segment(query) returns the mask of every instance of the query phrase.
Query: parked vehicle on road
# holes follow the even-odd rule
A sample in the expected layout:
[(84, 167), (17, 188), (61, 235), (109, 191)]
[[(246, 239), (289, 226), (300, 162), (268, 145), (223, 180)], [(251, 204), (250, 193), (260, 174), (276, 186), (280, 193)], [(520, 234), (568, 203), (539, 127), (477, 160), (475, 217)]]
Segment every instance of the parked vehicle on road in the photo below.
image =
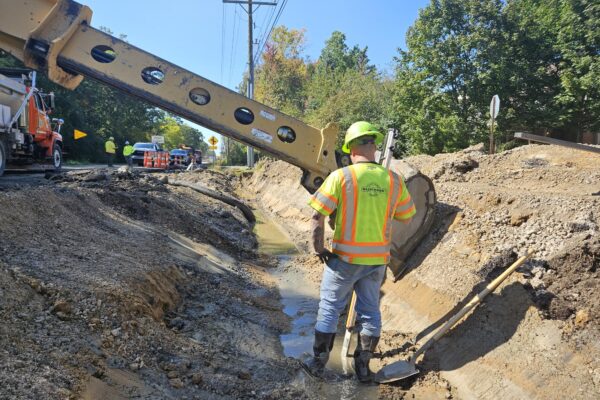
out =
[(59, 171), (62, 166), (63, 156), (62, 150), (63, 144), (60, 129), (64, 121), (62, 119), (49, 117), (54, 107), (54, 93), (44, 93), (36, 87), (36, 72), (28, 69), (14, 68), (0, 68), (0, 176), (2, 175), (7, 164), (18, 165), (30, 165), (34, 163), (45, 163), (50, 162), (54, 169)]
[(155, 152), (162, 151), (162, 149), (159, 145), (155, 143), (145, 142), (138, 142), (133, 145), (134, 149), (132, 156), (133, 163), (139, 166), (143, 166), (144, 160), (144, 152)]
[(170, 165), (177, 165), (188, 166), (191, 161), (190, 155), (188, 151), (183, 149), (174, 149), (170, 151)]

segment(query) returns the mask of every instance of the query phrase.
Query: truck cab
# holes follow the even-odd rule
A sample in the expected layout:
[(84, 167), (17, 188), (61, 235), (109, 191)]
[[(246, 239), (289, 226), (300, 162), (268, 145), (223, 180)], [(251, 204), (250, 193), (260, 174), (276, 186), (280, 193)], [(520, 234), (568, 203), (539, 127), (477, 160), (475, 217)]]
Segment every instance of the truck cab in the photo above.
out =
[(35, 163), (50, 163), (55, 171), (62, 167), (62, 152), (63, 142), (60, 130), (63, 120), (50, 117), (54, 103), (54, 94), (41, 92), (35, 85), (35, 72), (27, 69), (0, 69), (0, 176), (4, 171), (6, 165), (11, 164), (15, 166), (29, 166)]

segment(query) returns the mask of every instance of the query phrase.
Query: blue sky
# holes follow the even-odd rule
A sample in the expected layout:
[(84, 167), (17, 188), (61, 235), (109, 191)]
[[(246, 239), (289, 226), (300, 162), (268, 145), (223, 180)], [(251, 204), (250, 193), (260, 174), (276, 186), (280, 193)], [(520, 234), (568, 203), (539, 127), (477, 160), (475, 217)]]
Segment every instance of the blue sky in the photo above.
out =
[[(247, 66), (247, 15), (238, 4), (223, 4), (222, 0), (176, 0), (168, 1), (146, 0), (78, 0), (93, 10), (92, 25), (96, 27), (105, 26), (116, 34), (126, 34), (130, 43), (200, 75), (232, 89), (238, 85)], [(348, 46), (368, 47), (368, 54), (372, 62), (381, 70), (392, 71), (394, 58), (398, 47), (404, 47), (404, 37), (407, 29), (418, 16), (418, 10), (427, 4), (429, 0), (374, 0), (370, 1), (342, 0), (287, 0), (277, 24), (296, 29), (305, 29), (306, 55), (312, 60), (316, 60), (327, 39), (337, 30), (345, 33)], [(273, 11), (278, 11), (285, 0), (275, 0), (280, 6), (260, 6), (254, 14), (256, 40), (261, 39), (269, 26), (269, 18)], [(206, 138), (211, 132), (202, 128)]]

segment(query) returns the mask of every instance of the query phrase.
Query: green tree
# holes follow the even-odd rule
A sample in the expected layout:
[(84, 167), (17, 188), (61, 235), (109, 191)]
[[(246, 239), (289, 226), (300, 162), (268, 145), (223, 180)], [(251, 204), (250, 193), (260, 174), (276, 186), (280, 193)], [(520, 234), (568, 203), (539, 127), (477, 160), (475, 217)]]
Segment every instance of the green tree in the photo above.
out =
[(561, 56), (558, 66), (558, 71), (562, 90), (556, 98), (557, 102), (563, 109), (559, 119), (578, 136), (576, 140), (580, 141), (585, 131), (596, 131), (600, 129), (600, 3), (592, 0), (563, 0), (554, 2), (560, 13), (557, 23), (558, 28), (556, 47)]
[(474, 1), (432, 0), (407, 33), (407, 50), (400, 50), (397, 60), (396, 81), (391, 118), (405, 136), (405, 146), (397, 150), (410, 153), (452, 151), (488, 138), (488, 111), (491, 96), (498, 93), (503, 103), (498, 120), (499, 136), (509, 135), (516, 130), (572, 132), (570, 137), (581, 139), (582, 132), (599, 130), (600, 124), (600, 5), (590, 0), (514, 0), (505, 2), (497, 0)]
[(502, 70), (495, 61), (502, 58), (506, 45), (503, 29), (502, 2), (498, 0), (443, 0), (432, 0), (428, 6), (420, 11), (417, 21), (407, 32), (406, 40), (408, 49), (400, 52), (397, 62), (397, 81), (394, 102), (396, 110), (392, 117), (409, 140), (405, 148), (411, 152), (435, 153), (455, 150), (466, 146), (470, 143), (483, 140), (487, 134), (487, 116), (485, 112), (490, 99), (495, 94), (505, 97), (502, 91)]
[(225, 137), (221, 151), (221, 156), (224, 161), (223, 163), (227, 165), (247, 165), (247, 146), (239, 142), (229, 138)]
[[(356, 45), (350, 49), (346, 43), (346, 37), (342, 32), (334, 31), (322, 50), (319, 58), (315, 64), (308, 88), (308, 102), (306, 112), (310, 121), (319, 123), (323, 121), (322, 115), (330, 115), (336, 112), (343, 112), (343, 110), (328, 110), (332, 97), (343, 95), (341, 89), (342, 85), (347, 89), (349, 79), (353, 77), (370, 77), (369, 83), (373, 82), (373, 79), (377, 80), (375, 67), (369, 64), (366, 47), (362, 49)], [(340, 122), (337, 120), (330, 120), (327, 122)]]
[[(255, 77), (254, 98), (258, 101), (268, 105), (294, 117), (299, 117), (303, 116), (306, 100), (305, 89), (308, 71), (306, 62), (302, 57), (305, 42), (303, 30), (289, 30), (283, 26), (275, 28), (261, 56), (261, 64), (256, 68)], [(246, 85), (241, 85), (243, 91)]]

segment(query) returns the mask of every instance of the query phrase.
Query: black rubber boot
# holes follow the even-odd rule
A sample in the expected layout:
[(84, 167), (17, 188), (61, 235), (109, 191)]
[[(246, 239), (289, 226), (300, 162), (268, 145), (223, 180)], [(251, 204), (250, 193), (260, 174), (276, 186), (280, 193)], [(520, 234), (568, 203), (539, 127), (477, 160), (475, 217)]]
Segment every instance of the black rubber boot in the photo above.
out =
[(372, 380), (372, 373), (369, 368), (369, 364), (380, 338), (374, 336), (360, 335), (354, 355), (354, 367), (358, 380), (363, 383), (370, 383)]
[(326, 365), (329, 359), (329, 354), (333, 347), (335, 337), (336, 333), (325, 333), (315, 330), (315, 338), (313, 348), (314, 355), (301, 362), (303, 367), (310, 375), (320, 378), (323, 374)]

